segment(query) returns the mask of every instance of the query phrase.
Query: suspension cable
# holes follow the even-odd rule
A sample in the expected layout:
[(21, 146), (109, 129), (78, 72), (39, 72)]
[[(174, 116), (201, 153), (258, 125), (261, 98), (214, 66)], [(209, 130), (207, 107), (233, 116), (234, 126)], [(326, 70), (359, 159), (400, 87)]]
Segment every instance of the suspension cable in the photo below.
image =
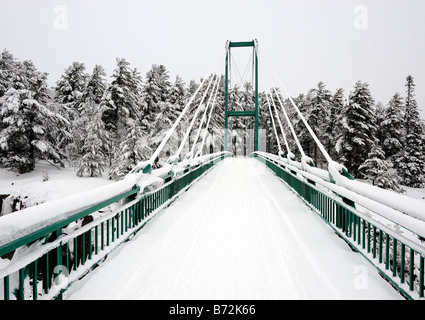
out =
[[(189, 109), (195, 98), (206, 81), (207, 77), (205, 77), (201, 82), (192, 96), (180, 114), (159, 145), (148, 161), (148, 162), (152, 167), (152, 165), (174, 132), (181, 120)], [(224, 54), (221, 50), (216, 58), (216, 59), (212, 66), (211, 66), (209, 74), (215, 69), (220, 58)], [(137, 172), (141, 170), (147, 163), (142, 161), (135, 166), (131, 172)]]
[(210, 80), (208, 84), (207, 88), (204, 93), (200, 102), (197, 109), (196, 110), (190, 125), (186, 131), (186, 132), (177, 152), (174, 155), (175, 158), (179, 157), (180, 154), (183, 149), (186, 142), (194, 124), (197, 118), (202, 105), (210, 87), (215, 75), (211, 75), (213, 76), (210, 76)]
[[(303, 149), (299, 141), (291, 122), (282, 102), (278, 93), (275, 87), (273, 87), (274, 92), (278, 99), (280, 105), (285, 117), (288, 124), (288, 126), (289, 126), (295, 141), (302, 156), (303, 157), (305, 157), (305, 154)], [(272, 101), (273, 102), (274, 102), (273, 98)]]
[(269, 111), (269, 113), (271, 118), (274, 131), (276, 138), (279, 151), (279, 155), (282, 151), (279, 138), (278, 135), (275, 123), (271, 108), (269, 100), (267, 93), (266, 95), (267, 103)]
[(206, 126), (202, 141), (202, 142), (198, 150), (198, 153), (202, 153), (202, 150), (205, 142), (208, 129), (212, 115), (213, 110), (216, 104), (216, 99), (219, 87), (219, 85), (217, 85), (214, 96), (212, 105), (210, 111)]
[(331, 158), (326, 150), (318, 138), (299, 109), (286, 89), (283, 85), (276, 73), (270, 66), (270, 65), (266, 59), (266, 62), (268, 67), (272, 72), (279, 83), (281, 87), (290, 101), (292, 105), (303, 122), (308, 131), (319, 148), (323, 155), (329, 163), (335, 162), (331, 159)]
[(216, 87), (218, 84), (219, 77), (217, 74), (216, 79), (214, 85), (209, 96), (208, 102), (207, 103), (201, 120), (197, 131), (195, 139), (193, 142), (192, 148), (190, 152), (190, 158), (193, 158), (194, 154), (194, 151), (198, 141), (201, 129), (203, 124), (206, 119), (206, 115), (210, 104), (212, 99), (213, 93), (214, 92)]
[[(290, 149), (289, 144), (286, 138), (286, 134), (280, 119), (277, 107), (276, 106), (273, 99), (272, 100), (272, 96), (271, 98), (272, 102), (278, 123), (280, 127), (282, 133), (286, 148), (287, 148), (288, 155), (292, 154), (291, 150)], [(267, 97), (267, 94), (266, 95)]]

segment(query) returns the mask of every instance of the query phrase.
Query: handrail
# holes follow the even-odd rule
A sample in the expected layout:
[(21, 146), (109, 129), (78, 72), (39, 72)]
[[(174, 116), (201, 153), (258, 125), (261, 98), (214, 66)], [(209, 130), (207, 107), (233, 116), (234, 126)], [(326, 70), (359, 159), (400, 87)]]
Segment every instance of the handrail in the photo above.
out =
[[(13, 229), (9, 233), (13, 240), (7, 242), (4, 237), (0, 249), (1, 255), (15, 253), (10, 262), (0, 270), (0, 299), (45, 299), (60, 298), (73, 282), (78, 280), (104, 260), (109, 253), (139, 230), (159, 211), (172, 203), (177, 197), (218, 163), (225, 158), (232, 156), (228, 151), (194, 158), (192, 163), (184, 163), (183, 173), (175, 174), (180, 164), (174, 165), (172, 171), (164, 170), (153, 170), (151, 174), (140, 174), (130, 175), (123, 180), (112, 184), (109, 188), (99, 188), (88, 194), (97, 195), (103, 191), (117, 189), (113, 195), (106, 199), (97, 198), (86, 201), (87, 193), (69, 198), (74, 201), (79, 199), (92, 203), (90, 207), (74, 205), (69, 212), (59, 206), (70, 199), (57, 200), (54, 206), (48, 203), (39, 205), (37, 209), (27, 210), (32, 213), (43, 212), (46, 207), (50, 212), (55, 206), (59, 213), (49, 212), (45, 218), (32, 225), (26, 231)], [(105, 210), (113, 204), (115, 208), (80, 227), (71, 227), (77, 222), (100, 210)], [(0, 217), (0, 228), (5, 226), (15, 218)], [(25, 210), (17, 213), (25, 216)], [(67, 281), (60, 282), (64, 275)], [(33, 280), (29, 286), (28, 277)], [(159, 180), (163, 181), (159, 184), (154, 184)], [(49, 225), (45, 225), (50, 221), (54, 221)], [(12, 234), (16, 231), (18, 236)]]
[[(343, 188), (290, 164), (287, 160), (283, 160), (276, 156), (262, 152), (254, 152), (250, 156), (258, 159), (263, 163), (286, 184), (329, 225), (334, 229), (336, 233), (348, 243), (350, 247), (364, 256), (378, 271), (388, 281), (405, 297), (409, 299), (424, 299), (425, 258), (425, 240), (422, 233), (415, 233), (415, 231), (422, 231), (424, 221), (409, 217), (401, 213), (396, 217), (392, 215), (386, 218), (385, 206), (370, 199), (368, 203), (358, 203), (362, 198), (354, 192)], [(411, 224), (407, 227), (401, 223), (394, 222), (402, 215), (406, 216), (404, 220), (400, 218), (399, 222), (411, 220), (416, 222), (416, 229)], [(396, 212), (396, 210), (387, 206), (388, 211)], [(394, 227), (388, 225), (391, 219)], [(368, 208), (366, 204), (373, 204)]]
[[(282, 159), (274, 155), (261, 152), (256, 152), (252, 154), (260, 155), (265, 158), (287, 167), (305, 179), (313, 181), (343, 198), (348, 199), (366, 208), (370, 211), (393, 223), (403, 226), (407, 231), (418, 235), (421, 238), (425, 238), (425, 222), (415, 216), (409, 215), (390, 205), (373, 199), (377, 194), (388, 191), (377, 187), (364, 184), (363, 188), (373, 190), (373, 194), (370, 194), (368, 199), (364, 194), (360, 194), (343, 186), (332, 183), (328, 172), (322, 169), (305, 166), (295, 163), (294, 161), (288, 162), (287, 159)], [(414, 201), (414, 199), (392, 192), (393, 196), (398, 196), (399, 198), (404, 198), (404, 203)]]

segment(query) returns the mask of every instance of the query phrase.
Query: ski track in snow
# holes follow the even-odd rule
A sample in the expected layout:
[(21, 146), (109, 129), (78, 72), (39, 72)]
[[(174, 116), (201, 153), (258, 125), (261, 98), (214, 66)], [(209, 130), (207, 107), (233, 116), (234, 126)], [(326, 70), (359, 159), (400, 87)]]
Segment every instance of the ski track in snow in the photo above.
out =
[[(328, 226), (258, 160), (234, 158), (225, 160), (182, 195), (168, 208), (158, 214), (130, 241), (111, 254), (102, 265), (71, 287), (64, 296), (69, 299), (402, 299), (359, 254), (352, 252), (342, 239), (338, 238)], [(353, 282), (356, 275), (353, 271), (358, 264), (366, 267), (368, 289), (356, 289)]]

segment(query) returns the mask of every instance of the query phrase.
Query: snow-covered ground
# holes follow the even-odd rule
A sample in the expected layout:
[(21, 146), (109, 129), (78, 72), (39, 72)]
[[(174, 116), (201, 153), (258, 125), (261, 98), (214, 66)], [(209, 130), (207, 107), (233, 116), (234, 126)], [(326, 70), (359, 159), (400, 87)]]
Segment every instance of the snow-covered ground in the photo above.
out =
[[(11, 194), (22, 198), (27, 197), (26, 201), (29, 206), (66, 197), (112, 183), (112, 181), (106, 178), (106, 172), (103, 177), (77, 177), (74, 168), (68, 166), (64, 168), (57, 168), (46, 162), (40, 161), (36, 166), (35, 170), (29, 173), (24, 174), (20, 174), (4, 168), (0, 168), (0, 194)], [(43, 172), (46, 171), (49, 179), (43, 182)]]
[(275, 176), (255, 159), (226, 159), (144, 227), (132, 240), (112, 253), (103, 264), (69, 289), (65, 295), (66, 299), (403, 299), (360, 254), (356, 254), (333, 231)]

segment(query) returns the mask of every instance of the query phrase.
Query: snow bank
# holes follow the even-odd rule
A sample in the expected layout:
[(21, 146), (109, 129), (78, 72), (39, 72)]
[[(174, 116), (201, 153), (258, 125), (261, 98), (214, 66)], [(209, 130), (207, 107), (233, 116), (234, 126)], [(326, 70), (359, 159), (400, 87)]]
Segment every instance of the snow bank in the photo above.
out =
[(101, 187), (64, 198), (47, 202), (36, 206), (31, 207), (0, 217), (0, 246), (42, 229), (52, 224), (66, 219), (77, 213), (102, 202), (131, 190), (138, 181), (133, 177), (127, 177), (126, 179)]

